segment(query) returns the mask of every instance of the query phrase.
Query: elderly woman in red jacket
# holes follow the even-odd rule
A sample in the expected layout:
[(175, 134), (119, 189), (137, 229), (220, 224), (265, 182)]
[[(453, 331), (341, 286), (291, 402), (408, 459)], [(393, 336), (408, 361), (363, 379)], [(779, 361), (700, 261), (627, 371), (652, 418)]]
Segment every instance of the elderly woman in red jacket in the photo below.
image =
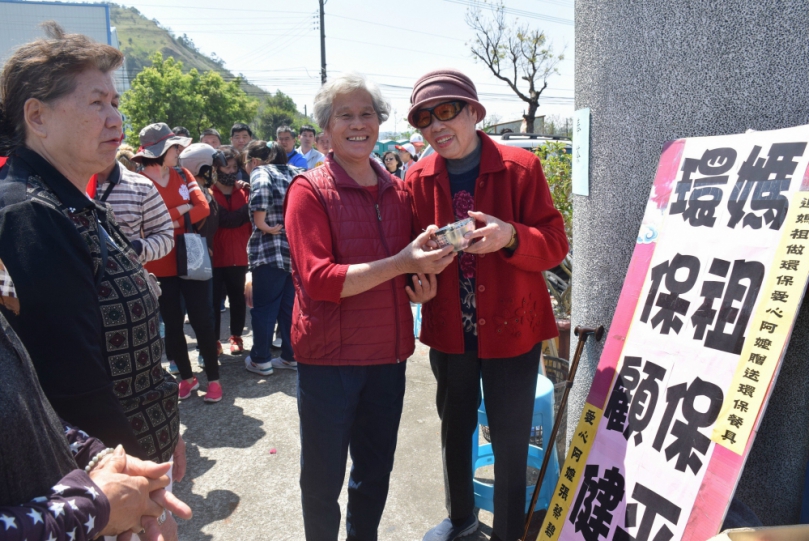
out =
[[(435, 296), (435, 275), (454, 259), (450, 247), (432, 250), (426, 247), (436, 226), (431, 225), (411, 243), (412, 219), (410, 198), (403, 183), (370, 158), (379, 133), (379, 124), (387, 119), (390, 107), (376, 86), (354, 73), (330, 80), (315, 96), (314, 117), (333, 143), (323, 165), (295, 178), (287, 193), (284, 223), (289, 241), (295, 296), (291, 340), (298, 366), (298, 405), (300, 417), (302, 502), (306, 540), (337, 540), (340, 521), (339, 497), (344, 479), (348, 450), (353, 462), (349, 484), (346, 524), (349, 540), (377, 540), (377, 531), (387, 494), (405, 388), (405, 362), (414, 350), (413, 324), (410, 301), (424, 302)], [(410, 286), (404, 274), (417, 273)]]
[(495, 475), (493, 540), (513, 541), (522, 537), (525, 503), (525, 472), (541, 342), (557, 335), (555, 322), (542, 271), (555, 267), (567, 254), (568, 244), (560, 213), (555, 209), (538, 158), (526, 150), (498, 145), (474, 126), (485, 117), (485, 108), (479, 102), (473, 81), (454, 69), (430, 72), (417, 81), (412, 94), (408, 119), (430, 143), (437, 153), (417, 163), (408, 172), (406, 183), (413, 200), (416, 232), (432, 223), (443, 225), (470, 217), (475, 219), (478, 229), (466, 234), (468, 245), (455, 263), (438, 276), (438, 295), (424, 306), (421, 341), (431, 347), (430, 362), (438, 383), (437, 406), (441, 420), (446, 499), (449, 517), (426, 534), (424, 541), (448, 540), (470, 534), (477, 528), (472, 483), (472, 438), (476, 425), (482, 379), (495, 459)]

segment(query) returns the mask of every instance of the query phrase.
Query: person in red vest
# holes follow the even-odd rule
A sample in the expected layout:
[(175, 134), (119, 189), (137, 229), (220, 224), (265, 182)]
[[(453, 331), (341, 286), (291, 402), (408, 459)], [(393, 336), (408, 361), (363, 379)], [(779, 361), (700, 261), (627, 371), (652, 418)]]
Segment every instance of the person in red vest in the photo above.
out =
[[(284, 221), (290, 250), (295, 294), (291, 340), (298, 366), (298, 406), (300, 418), (302, 503), (306, 540), (337, 539), (340, 522), (339, 496), (344, 479), (347, 454), (350, 448), (353, 464), (349, 483), (346, 525), (349, 539), (375, 540), (387, 495), (405, 389), (405, 361), (415, 351), (411, 302), (425, 302), (435, 296), (435, 276), (454, 260), (451, 246), (435, 250), (428, 238), (437, 228), (432, 224), (411, 243), (413, 227), (410, 200), (403, 183), (370, 158), (378, 137), (380, 123), (388, 118), (390, 107), (377, 87), (357, 74), (347, 74), (331, 80), (320, 89), (314, 100), (314, 118), (331, 140), (331, 149), (323, 165), (294, 178), (287, 193)], [(406, 274), (417, 274), (410, 286)]]
[(498, 145), (474, 126), (485, 117), (485, 108), (478, 100), (475, 84), (465, 75), (451, 68), (427, 73), (415, 83), (408, 118), (437, 152), (410, 167), (405, 181), (413, 202), (416, 231), (435, 223), (443, 224), (473, 218), (478, 228), (465, 234), (467, 244), (457, 261), (438, 277), (438, 296), (424, 306), (420, 341), (430, 347), (430, 364), (437, 379), (437, 407), (440, 418), (446, 501), (449, 517), (426, 534), (423, 541), (448, 541), (474, 533), (479, 525), (474, 510), (472, 448), (482, 383), (494, 452), (494, 516), (492, 540), (513, 541), (522, 537), (525, 506), (525, 476), (541, 342), (558, 334), (543, 271), (558, 266), (569, 250), (561, 214), (555, 208), (538, 157), (521, 149)]

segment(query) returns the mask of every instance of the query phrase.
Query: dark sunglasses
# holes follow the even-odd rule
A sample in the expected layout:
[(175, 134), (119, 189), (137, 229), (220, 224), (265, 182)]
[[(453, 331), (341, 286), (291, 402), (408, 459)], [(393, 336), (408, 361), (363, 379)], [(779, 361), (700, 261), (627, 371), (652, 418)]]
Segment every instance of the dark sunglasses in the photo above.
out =
[(432, 122), (432, 116), (441, 121), (448, 121), (453, 119), (458, 116), (468, 103), (463, 101), (457, 100), (441, 103), (431, 108), (423, 108), (416, 111), (415, 116), (415, 127), (419, 129), (423, 129), (429, 126)]

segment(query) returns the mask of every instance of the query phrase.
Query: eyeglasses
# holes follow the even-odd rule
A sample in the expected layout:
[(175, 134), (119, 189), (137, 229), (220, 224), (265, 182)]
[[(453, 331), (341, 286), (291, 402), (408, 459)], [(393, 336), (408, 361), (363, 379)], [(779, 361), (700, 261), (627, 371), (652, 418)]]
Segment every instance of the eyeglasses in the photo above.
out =
[(387, 157), (383, 159), (385, 160), (383, 161), (396, 161), (394, 157)]
[(423, 129), (429, 126), (432, 122), (432, 116), (441, 121), (448, 121), (457, 117), (468, 103), (459, 100), (441, 103), (431, 108), (423, 108), (416, 111), (415, 122), (415, 127), (419, 129)]

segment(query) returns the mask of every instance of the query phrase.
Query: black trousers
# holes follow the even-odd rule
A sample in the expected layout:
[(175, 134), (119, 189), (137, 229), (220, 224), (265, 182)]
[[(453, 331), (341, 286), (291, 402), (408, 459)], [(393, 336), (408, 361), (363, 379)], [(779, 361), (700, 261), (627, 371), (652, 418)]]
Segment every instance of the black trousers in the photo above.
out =
[(159, 299), (160, 310), (165, 326), (165, 337), (167, 356), (175, 362), (184, 380), (193, 377), (183, 326), (184, 320), (181, 299), (184, 301), (189, 320), (196, 336), (199, 349), (205, 364), (205, 371), (208, 381), (215, 381), (219, 379), (219, 372), (211, 297), (211, 281), (186, 280), (176, 277), (159, 277), (162, 293)]
[(479, 359), (476, 351), (458, 355), (443, 353), (434, 349), (430, 349), (430, 363), (437, 382), (436, 403), (440, 419), (446, 505), (450, 519), (460, 522), (472, 515), (475, 506), (474, 501), (472, 452), (473, 436), (478, 423), (477, 411), (481, 400), (480, 390), (482, 381), (494, 457), (494, 515), (493, 534), (505, 541), (514, 541), (522, 536), (525, 517), (526, 474), (528, 450), (541, 345), (537, 344), (531, 351), (517, 357), (501, 359)]
[(241, 336), (244, 330), (246, 318), (246, 304), (244, 295), (245, 279), (247, 266), (235, 266), (213, 268), (213, 306), (215, 322), (215, 336), (217, 340), (221, 340), (221, 304), (226, 294), (230, 301), (230, 336)]

